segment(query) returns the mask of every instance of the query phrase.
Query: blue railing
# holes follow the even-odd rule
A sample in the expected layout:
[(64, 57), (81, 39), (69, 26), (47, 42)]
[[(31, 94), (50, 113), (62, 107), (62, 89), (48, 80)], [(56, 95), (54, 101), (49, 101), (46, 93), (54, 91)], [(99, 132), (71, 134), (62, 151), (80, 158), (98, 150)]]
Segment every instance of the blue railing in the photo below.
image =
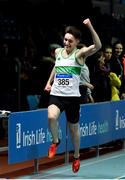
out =
[[(47, 109), (39, 109), (37, 110), (11, 113), (8, 120), (8, 160), (9, 164), (31, 160), (37, 159), (47, 156), (47, 151), (52, 139), (50, 132), (48, 128)], [(81, 145), (81, 149), (94, 146), (98, 146), (114, 140), (121, 139), (125, 139), (125, 100), (110, 102), (81, 105), (80, 118), (80, 125)], [(66, 127), (66, 122), (65, 113), (62, 114), (59, 120), (59, 136), (61, 140), (61, 143), (58, 149), (58, 153), (62, 153), (67, 151), (71, 151), (73, 149), (72, 144), (70, 140), (70, 135)]]

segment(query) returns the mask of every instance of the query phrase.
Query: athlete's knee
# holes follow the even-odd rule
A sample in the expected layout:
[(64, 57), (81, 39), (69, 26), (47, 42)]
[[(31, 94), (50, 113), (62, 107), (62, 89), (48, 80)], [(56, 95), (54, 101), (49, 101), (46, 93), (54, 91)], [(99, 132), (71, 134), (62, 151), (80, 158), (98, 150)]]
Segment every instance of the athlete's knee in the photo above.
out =
[(69, 123), (69, 128), (72, 133), (75, 133), (79, 131), (79, 123)]
[(49, 121), (56, 121), (58, 118), (60, 114), (60, 110), (55, 106), (53, 106), (53, 105), (49, 107), (48, 112), (48, 117)]

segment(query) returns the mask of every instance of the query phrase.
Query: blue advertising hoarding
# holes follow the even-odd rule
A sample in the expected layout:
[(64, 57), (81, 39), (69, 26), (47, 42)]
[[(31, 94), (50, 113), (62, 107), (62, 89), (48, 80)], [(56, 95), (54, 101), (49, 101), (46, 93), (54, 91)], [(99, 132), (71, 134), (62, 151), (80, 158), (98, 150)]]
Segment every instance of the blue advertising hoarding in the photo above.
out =
[[(52, 139), (51, 134), (48, 128), (47, 109), (41, 109), (37, 110), (24, 112), (11, 113), (9, 117), (8, 135), (9, 139), (8, 146), (9, 146), (8, 151), (8, 160), (10, 164), (18, 162), (22, 162), (24, 161), (31, 160), (45, 156), (47, 156), (48, 148), (51, 143)], [(80, 123), (81, 149), (84, 148), (100, 145), (117, 139), (121, 139), (125, 138), (125, 101), (107, 102), (81, 105), (80, 112)], [(58, 149), (57, 153), (61, 153), (66, 151), (68, 149), (69, 151), (73, 149), (69, 132), (69, 130), (67, 135), (66, 126), (66, 120), (65, 113), (62, 114), (59, 120), (59, 138), (61, 139), (61, 143)], [(67, 144), (66, 142), (67, 139)]]
[[(24, 161), (31, 160), (42, 157), (43, 156), (47, 156), (49, 144), (50, 146), (52, 139), (52, 137), (48, 128), (48, 124), (47, 111), (46, 109), (43, 110), (36, 110), (32, 111), (12, 113), (9, 118), (8, 123), (9, 127), (8, 132), (9, 136), (8, 137), (9, 140), (8, 145), (8, 150), (9, 160), (8, 158), (9, 163), (21, 162)], [(64, 114), (63, 112), (59, 120), (59, 139), (60, 137), (62, 143), (59, 147), (58, 152), (64, 152), (66, 147), (65, 142), (66, 133), (65, 122)]]

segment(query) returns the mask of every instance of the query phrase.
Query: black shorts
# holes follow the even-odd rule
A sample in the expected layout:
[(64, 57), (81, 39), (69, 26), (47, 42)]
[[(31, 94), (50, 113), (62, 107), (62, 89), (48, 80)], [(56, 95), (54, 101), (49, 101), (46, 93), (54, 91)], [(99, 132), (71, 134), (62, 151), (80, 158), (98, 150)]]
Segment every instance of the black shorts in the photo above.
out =
[(88, 98), (87, 93), (87, 87), (83, 85), (80, 85), (79, 88), (81, 96), (80, 99), (80, 104), (83, 104), (88, 102), (87, 99)]
[(71, 123), (77, 123), (79, 120), (80, 103), (80, 97), (66, 97), (56, 96), (50, 95), (49, 105), (55, 104), (53, 105), (55, 105), (59, 108), (61, 112), (65, 111), (66, 117), (68, 122), (69, 121)]

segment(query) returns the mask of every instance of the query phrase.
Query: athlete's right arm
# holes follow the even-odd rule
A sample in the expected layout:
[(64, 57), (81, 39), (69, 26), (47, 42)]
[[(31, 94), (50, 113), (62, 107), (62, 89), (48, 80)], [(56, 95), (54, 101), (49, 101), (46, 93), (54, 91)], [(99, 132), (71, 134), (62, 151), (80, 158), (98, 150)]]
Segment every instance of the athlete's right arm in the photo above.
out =
[(44, 89), (45, 91), (50, 92), (51, 90), (51, 86), (54, 79), (55, 73), (55, 66), (54, 66), (51, 72), (50, 76)]

